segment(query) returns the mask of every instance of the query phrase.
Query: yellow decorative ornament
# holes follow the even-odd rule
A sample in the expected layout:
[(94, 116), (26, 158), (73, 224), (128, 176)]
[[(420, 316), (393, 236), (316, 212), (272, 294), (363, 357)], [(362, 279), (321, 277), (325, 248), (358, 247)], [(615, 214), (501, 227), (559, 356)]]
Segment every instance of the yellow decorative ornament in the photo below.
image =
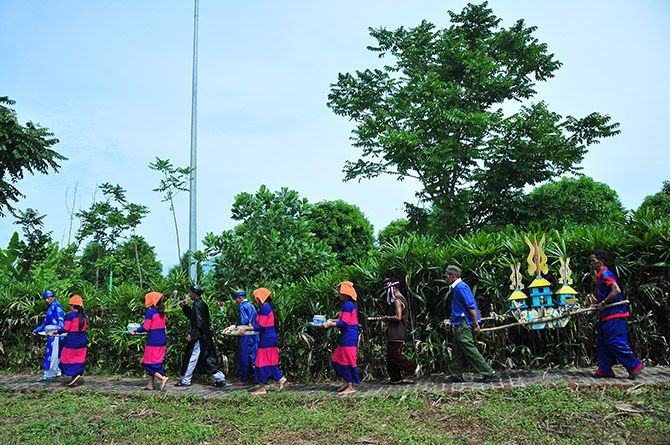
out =
[(546, 237), (544, 234), (538, 244), (535, 234), (532, 244), (527, 236), (523, 236), (530, 250), (527, 260), (529, 266), (528, 271), (529, 275), (538, 277), (549, 272), (547, 261), (547, 257), (543, 250), (543, 246), (545, 242)]

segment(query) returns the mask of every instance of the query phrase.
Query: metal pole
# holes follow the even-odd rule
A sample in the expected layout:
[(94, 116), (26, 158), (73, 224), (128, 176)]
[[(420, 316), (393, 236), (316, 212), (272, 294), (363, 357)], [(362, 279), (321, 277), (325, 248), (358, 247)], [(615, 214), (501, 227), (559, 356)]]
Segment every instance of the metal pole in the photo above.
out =
[[(197, 74), (198, 40), (198, 24), (199, 0), (194, 0), (194, 23), (193, 46), (192, 88), (191, 136), (190, 155), (190, 166), (192, 169), (190, 176), (190, 200), (189, 223), (189, 249), (192, 255), (197, 249), (197, 191), (196, 187), (197, 171)], [(189, 267), (189, 277), (195, 284), (197, 281), (197, 263), (191, 255)]]

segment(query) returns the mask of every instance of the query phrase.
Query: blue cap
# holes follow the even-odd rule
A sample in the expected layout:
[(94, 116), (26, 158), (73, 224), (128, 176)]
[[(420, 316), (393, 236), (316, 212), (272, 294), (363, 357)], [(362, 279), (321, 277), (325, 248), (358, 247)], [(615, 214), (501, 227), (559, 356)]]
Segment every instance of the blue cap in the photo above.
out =
[(55, 297), (55, 292), (51, 290), (47, 290), (43, 293), (42, 297), (46, 299), (47, 298), (51, 297)]
[(239, 290), (239, 289), (232, 293), (233, 297), (233, 298), (244, 297), (246, 297), (246, 292), (243, 290)]

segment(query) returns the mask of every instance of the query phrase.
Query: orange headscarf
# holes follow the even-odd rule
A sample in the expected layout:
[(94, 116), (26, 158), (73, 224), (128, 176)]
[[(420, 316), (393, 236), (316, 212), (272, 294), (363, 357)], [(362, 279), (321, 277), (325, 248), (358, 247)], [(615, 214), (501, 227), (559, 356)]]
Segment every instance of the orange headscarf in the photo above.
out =
[(260, 304), (264, 304), (267, 299), (272, 293), (271, 291), (266, 288), (259, 288), (255, 290), (254, 289), (253, 294), (255, 298)]
[(84, 307), (82, 297), (78, 295), (75, 295), (71, 297), (68, 304), (71, 305), (79, 306)]
[(160, 299), (163, 298), (163, 294), (154, 291), (149, 293), (145, 295), (145, 307), (148, 308), (157, 304)]
[(342, 294), (350, 296), (355, 302), (357, 299), (357, 294), (354, 288), (354, 284), (352, 282), (348, 281), (343, 281), (337, 285), (337, 291), (341, 294)]

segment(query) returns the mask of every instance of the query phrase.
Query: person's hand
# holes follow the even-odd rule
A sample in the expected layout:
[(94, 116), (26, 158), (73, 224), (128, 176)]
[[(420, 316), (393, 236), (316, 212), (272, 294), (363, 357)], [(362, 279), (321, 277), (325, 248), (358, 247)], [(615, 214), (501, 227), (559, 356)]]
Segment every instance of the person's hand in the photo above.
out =
[(477, 334), (479, 334), (481, 332), (481, 328), (479, 324), (474, 324), (472, 328), (474, 333)]
[(187, 338), (187, 342), (191, 342), (192, 337), (191, 336), (189, 333), (186, 338)]
[(596, 310), (601, 311), (604, 309), (605, 303), (603, 302), (602, 302), (595, 304), (595, 306)]
[(331, 327), (332, 323), (333, 322), (327, 321), (325, 321), (322, 325), (323, 328), (326, 329), (330, 327)]
[(132, 335), (134, 335), (138, 332), (137, 331), (136, 329), (132, 329), (129, 333)]
[(50, 331), (47, 335), (51, 337), (52, 337), (57, 334), (57, 331)]

